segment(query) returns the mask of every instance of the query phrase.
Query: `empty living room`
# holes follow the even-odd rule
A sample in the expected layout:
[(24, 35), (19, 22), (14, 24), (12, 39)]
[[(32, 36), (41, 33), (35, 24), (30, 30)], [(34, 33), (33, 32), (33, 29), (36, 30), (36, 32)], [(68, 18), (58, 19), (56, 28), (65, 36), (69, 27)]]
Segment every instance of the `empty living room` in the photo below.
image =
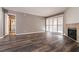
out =
[(0, 52), (79, 52), (79, 7), (0, 7)]

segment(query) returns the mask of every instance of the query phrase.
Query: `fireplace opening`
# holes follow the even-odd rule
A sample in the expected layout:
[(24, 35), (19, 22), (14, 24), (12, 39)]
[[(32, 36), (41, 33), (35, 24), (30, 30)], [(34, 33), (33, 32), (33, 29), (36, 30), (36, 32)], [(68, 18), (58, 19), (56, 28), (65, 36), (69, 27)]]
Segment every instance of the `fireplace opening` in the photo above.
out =
[(76, 28), (68, 28), (68, 36), (75, 40), (77, 40), (77, 32)]

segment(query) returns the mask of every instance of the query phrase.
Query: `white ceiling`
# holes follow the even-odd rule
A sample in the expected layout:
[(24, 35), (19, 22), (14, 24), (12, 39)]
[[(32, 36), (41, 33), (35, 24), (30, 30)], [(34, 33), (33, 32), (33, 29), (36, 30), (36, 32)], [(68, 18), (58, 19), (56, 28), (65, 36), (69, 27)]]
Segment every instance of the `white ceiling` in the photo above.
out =
[(62, 12), (64, 12), (66, 8), (67, 7), (5, 7), (5, 9), (10, 10), (21, 12), (30, 14), (40, 16), (46, 17), (49, 16)]

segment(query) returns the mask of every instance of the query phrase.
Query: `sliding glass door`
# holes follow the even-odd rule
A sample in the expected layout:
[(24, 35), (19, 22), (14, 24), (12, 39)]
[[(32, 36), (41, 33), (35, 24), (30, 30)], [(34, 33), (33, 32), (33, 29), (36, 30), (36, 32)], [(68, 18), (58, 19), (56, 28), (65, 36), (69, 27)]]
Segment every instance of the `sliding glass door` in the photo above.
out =
[(63, 15), (57, 15), (59, 16), (50, 17), (46, 19), (46, 31), (51, 32), (56, 32), (63, 33)]
[(58, 17), (58, 25), (57, 28), (58, 26), (58, 31), (59, 33), (63, 33), (63, 16), (59, 16), (61, 17)]

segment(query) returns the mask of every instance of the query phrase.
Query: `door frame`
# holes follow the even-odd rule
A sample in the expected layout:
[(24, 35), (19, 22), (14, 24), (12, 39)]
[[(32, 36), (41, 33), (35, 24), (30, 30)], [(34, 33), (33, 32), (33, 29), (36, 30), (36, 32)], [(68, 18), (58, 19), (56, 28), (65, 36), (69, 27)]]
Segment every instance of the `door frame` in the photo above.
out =
[[(15, 26), (16, 24), (16, 14), (10, 13), (9, 12), (7, 16), (11, 15), (15, 16)], [(16, 34), (16, 25), (15, 27), (15, 36)], [(8, 28), (8, 33), (9, 31), (9, 26)], [(8, 21), (9, 21), (9, 17), (8, 16)], [(10, 34), (10, 33), (9, 32), (9, 34)], [(9, 22), (8, 22), (8, 23), (9, 23)]]

